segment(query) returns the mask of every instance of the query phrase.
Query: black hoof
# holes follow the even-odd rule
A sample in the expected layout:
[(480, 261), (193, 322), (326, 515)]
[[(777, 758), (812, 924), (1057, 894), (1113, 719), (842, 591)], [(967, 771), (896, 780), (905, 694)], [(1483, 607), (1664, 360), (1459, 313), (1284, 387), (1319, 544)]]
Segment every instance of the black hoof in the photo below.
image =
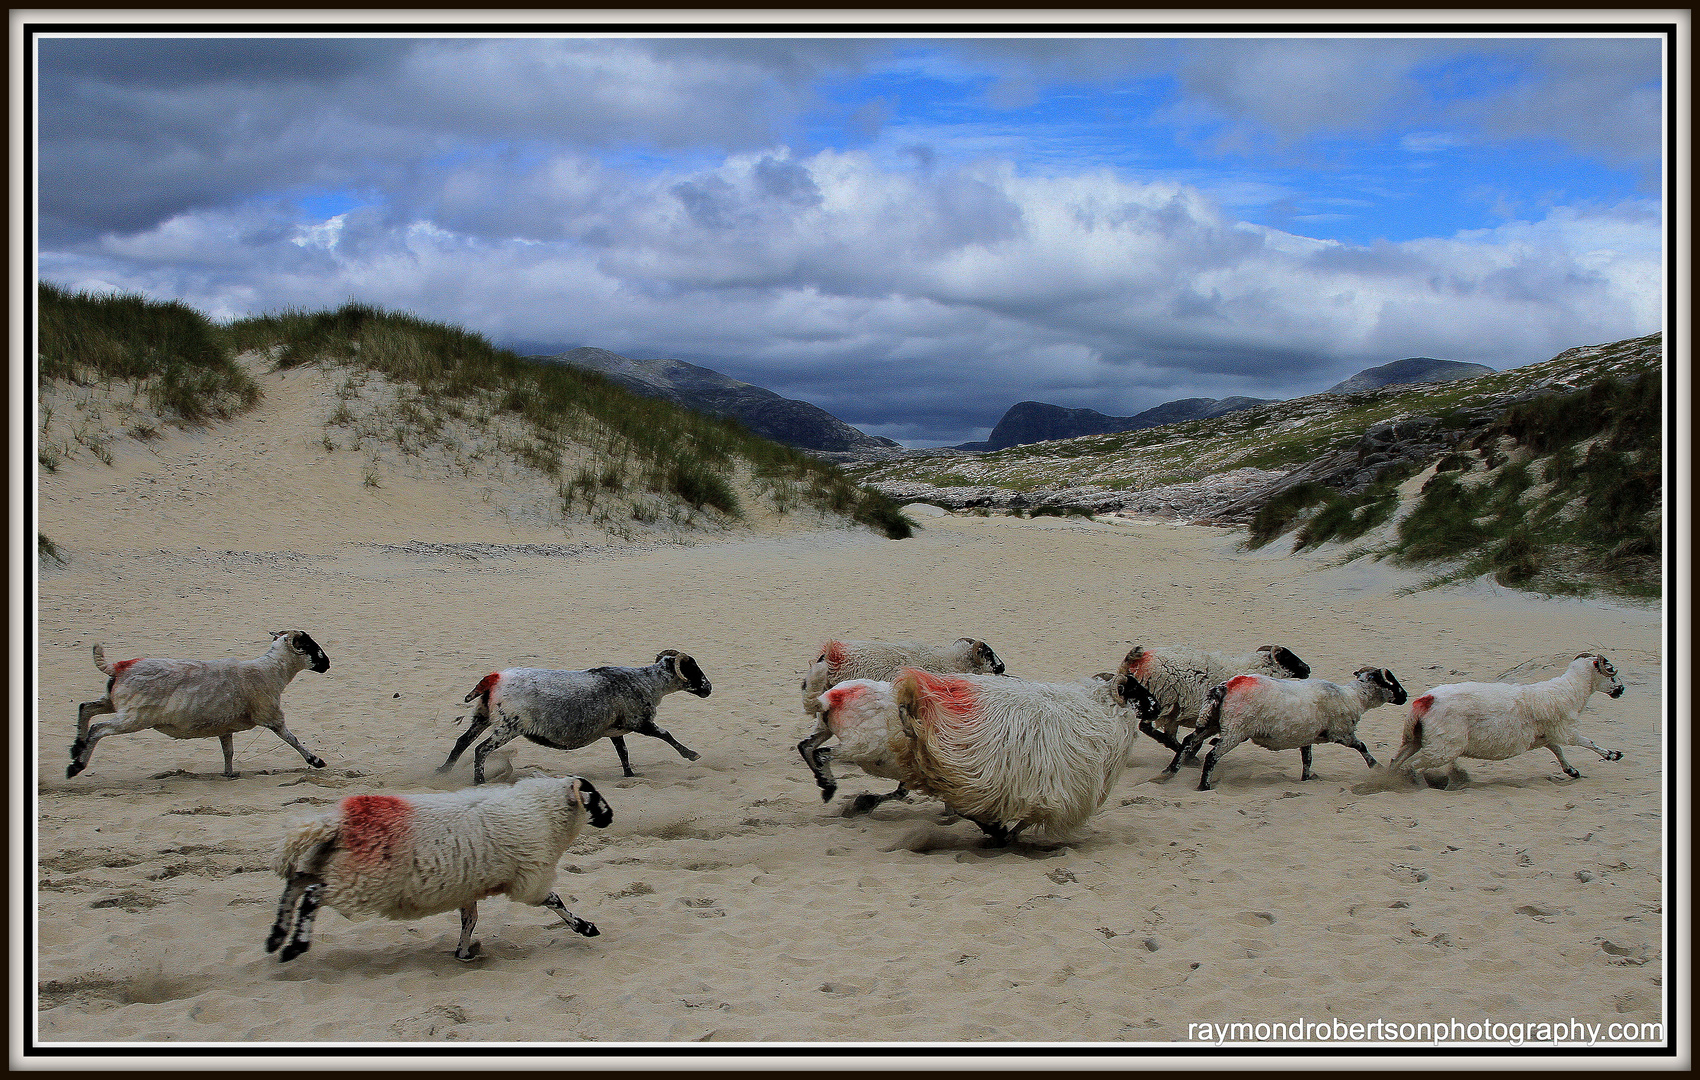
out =
[(310, 942), (292, 942), (284, 947), (279, 956), (280, 963), (288, 962), (309, 950)]
[(264, 943), (264, 951), (269, 954), (277, 951), (287, 935), (285, 931), (280, 927), (273, 930)]
[(310, 766), (314, 768), (322, 768), (326, 767), (326, 762), (318, 757), (312, 757), (307, 759)]
[(854, 816), (869, 813), (883, 802), (880, 796), (870, 793), (865, 793), (856, 797), (856, 798), (847, 809), (845, 816)]
[(593, 923), (585, 922), (582, 927), (574, 927), (575, 931), (583, 936), (590, 937), (600, 936), (600, 931)]
[(465, 951), (457, 950), (455, 954), (456, 959), (463, 962), (470, 962), (476, 959), (481, 953), (481, 943), (475, 940)]
[(1623, 755), (1621, 751), (1613, 750), (1606, 755), (1605, 760), (1616, 761), (1622, 759)]
[(694, 761), (698, 760), (700, 758), (700, 754), (695, 752), (687, 751), (682, 754), (687, 760)]
[(66, 774), (67, 779), (74, 777), (80, 773), (87, 766), (74, 762), (67, 767)]

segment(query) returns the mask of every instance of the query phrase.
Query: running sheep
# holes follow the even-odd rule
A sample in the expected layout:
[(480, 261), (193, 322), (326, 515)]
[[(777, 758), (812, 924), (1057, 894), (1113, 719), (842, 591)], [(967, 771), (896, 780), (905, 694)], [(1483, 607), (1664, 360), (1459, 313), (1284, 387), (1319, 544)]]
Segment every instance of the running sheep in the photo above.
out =
[[(817, 717), (816, 729), (798, 744), (798, 750), (813, 774), (825, 802), (830, 800), (838, 787), (829, 769), (834, 750), (821, 745), (835, 736), (823, 714), (822, 695), (830, 688), (850, 680), (890, 681), (901, 669), (910, 668), (942, 674), (971, 673), (1002, 675), (1006, 669), (1003, 662), (985, 641), (964, 637), (942, 647), (912, 642), (827, 641), (804, 677), (802, 691), (805, 714)], [(846, 812), (850, 814), (866, 813), (888, 800), (904, 798), (908, 791), (902, 783), (893, 791), (882, 795), (866, 793), (857, 797)], [(840, 747), (840, 760), (855, 760)], [(872, 772), (877, 776), (896, 778), (888, 772)]]
[(1202, 765), (1198, 790), (1210, 790), (1212, 773), (1222, 758), (1246, 739), (1271, 750), (1299, 749), (1303, 765), (1301, 780), (1312, 779), (1312, 745), (1318, 742), (1338, 743), (1358, 751), (1371, 769), (1376, 761), (1356, 735), (1357, 724), (1366, 710), (1386, 703), (1403, 704), (1408, 695), (1389, 669), (1367, 667), (1356, 670), (1353, 682), (1344, 685), (1318, 679), (1283, 680), (1253, 675), (1240, 675), (1210, 689), (1197, 727), (1164, 772), (1170, 775), (1211, 735), (1220, 735)]
[(1460, 757), (1501, 760), (1544, 746), (1552, 752), (1566, 775), (1576, 779), (1582, 775), (1565, 760), (1562, 746), (1585, 746), (1609, 762), (1622, 759), (1622, 751), (1604, 749), (1574, 731), (1581, 712), (1594, 691), (1604, 691), (1615, 700), (1625, 691), (1613, 665), (1602, 655), (1582, 653), (1573, 660), (1562, 675), (1542, 682), (1524, 685), (1474, 682), (1442, 685), (1413, 700), (1401, 747), (1388, 768), (1396, 774), (1407, 772), (1435, 786), (1447, 786), (1465, 779), (1455, 761)]
[[(138, 658), (107, 664), (102, 644), (93, 645), (94, 664), (109, 677), (104, 697), (78, 705), (76, 738), (71, 747), (67, 779), (86, 769), (95, 746), (104, 737), (152, 728), (175, 739), (218, 738), (224, 756), (223, 776), (235, 779), (233, 734), (259, 726), (267, 727), (317, 769), (325, 766), (285, 725), (280, 696), (295, 675), (306, 668), (322, 673), (330, 667), (329, 659), (312, 637), (300, 630), (272, 631), (272, 644), (262, 656), (252, 660), (227, 659), (208, 661)], [(90, 724), (90, 717), (113, 713), (114, 718)]]
[(855, 765), (871, 776), (900, 781), (897, 791), (884, 796), (862, 793), (846, 811), (847, 816), (868, 812), (888, 799), (900, 797), (906, 792), (891, 738), (901, 736), (891, 682), (855, 678), (838, 684), (821, 693), (819, 720), (823, 731), (839, 740), (836, 746), (803, 751), (822, 790), (823, 802), (831, 799), (837, 787), (831, 768), (832, 761), (844, 761)]
[(493, 726), (492, 734), (474, 751), (474, 783), (485, 782), (485, 761), (491, 752), (520, 735), (537, 744), (564, 750), (580, 748), (605, 737), (612, 739), (625, 777), (634, 776), (623, 735), (635, 733), (658, 738), (672, 746), (689, 761), (700, 757), (653, 721), (660, 698), (680, 689), (706, 699), (713, 688), (694, 658), (675, 649), (659, 652), (654, 663), (643, 667), (599, 667), (580, 672), (517, 667), (486, 675), (466, 697), (465, 702), (478, 701), (466, 732), (456, 742), (438, 773), (446, 773), (480, 733)]
[(1137, 721), (1155, 718), (1157, 701), (1134, 677), (1121, 673), (1108, 682), (1043, 683), (975, 675), (939, 675), (907, 668), (894, 681), (893, 692), (903, 737), (893, 740), (899, 773), (910, 787), (939, 798), (955, 812), (975, 822), (998, 846), (1007, 845), (1026, 827), (1041, 828), (1060, 838), (1073, 834), (1101, 806), (1126, 765), (1129, 750), (1138, 738)]
[(1157, 722), (1141, 722), (1140, 730), (1173, 752), (1183, 747), (1177, 731), (1180, 726), (1196, 727), (1209, 689), (1237, 675), (1260, 675), (1282, 679), (1308, 679), (1312, 670), (1303, 660), (1282, 645), (1263, 645), (1251, 653), (1239, 655), (1224, 654), (1184, 645), (1155, 648), (1135, 645), (1118, 668), (1118, 673), (1134, 675), (1157, 700), (1161, 709)]
[(613, 813), (590, 782), (580, 777), (526, 779), (506, 788), (492, 787), (414, 796), (360, 795), (343, 799), (336, 810), (297, 826), (285, 837), (273, 868), (287, 882), (265, 948), (286, 963), (309, 949), (317, 910), (322, 903), (349, 917), (379, 915), (393, 919), (414, 919), (457, 909), (462, 922), (456, 958), (467, 962), (477, 957), (480, 944), (472, 939), (479, 900), (504, 893), (511, 901), (553, 909), (575, 934), (598, 936), (597, 927), (569, 912), (553, 889), (559, 859), (578, 836), (586, 817), (595, 828), (606, 828)]

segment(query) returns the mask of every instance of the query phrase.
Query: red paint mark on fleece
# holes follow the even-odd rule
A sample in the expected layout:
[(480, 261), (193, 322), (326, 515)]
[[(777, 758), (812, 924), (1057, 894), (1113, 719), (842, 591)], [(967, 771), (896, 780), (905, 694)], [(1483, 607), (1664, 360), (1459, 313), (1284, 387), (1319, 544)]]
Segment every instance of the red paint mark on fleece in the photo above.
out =
[(1433, 694), (1426, 694), (1412, 701), (1411, 706), (1411, 715), (1413, 719), (1421, 720), (1434, 704)]
[(1148, 668), (1153, 660), (1153, 654), (1148, 652), (1141, 652), (1137, 659), (1128, 667), (1127, 673), (1139, 677), (1145, 676)]
[(356, 864), (368, 866), (389, 861), (397, 849), (405, 844), (411, 832), (412, 805), (401, 797), (384, 795), (363, 795), (346, 798), (341, 804), (341, 840)]
[(1256, 687), (1260, 680), (1259, 676), (1241, 675), (1228, 680), (1225, 685), (1226, 694), (1231, 695), (1236, 693), (1248, 691)]
[(933, 709), (942, 711), (960, 718), (967, 717), (973, 712), (978, 701), (978, 687), (963, 677), (941, 676), (915, 669), (906, 669), (905, 675), (913, 677), (922, 700)]
[(835, 687), (827, 691), (825, 695), (829, 709), (837, 709), (855, 700), (867, 691), (866, 686), (860, 685)]
[(116, 678), (123, 675), (129, 668), (141, 660), (139, 657), (117, 662), (112, 665), (112, 677)]
[(834, 668), (841, 667), (846, 658), (846, 645), (841, 641), (834, 640), (824, 643), (822, 650), (822, 657)]
[(495, 686), (499, 680), (500, 672), (493, 672), (483, 678), (476, 686), (467, 700), (480, 697), (487, 698), (490, 692)]

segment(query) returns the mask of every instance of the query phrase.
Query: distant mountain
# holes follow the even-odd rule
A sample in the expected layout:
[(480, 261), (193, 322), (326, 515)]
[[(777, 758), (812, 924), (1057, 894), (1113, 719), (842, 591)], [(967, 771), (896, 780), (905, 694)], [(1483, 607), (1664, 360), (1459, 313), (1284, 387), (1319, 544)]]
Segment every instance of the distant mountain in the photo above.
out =
[(1019, 402), (1007, 411), (985, 441), (959, 444), (954, 450), (989, 451), (1029, 443), (1075, 438), (1081, 436), (1131, 431), (1217, 416), (1267, 402), (1263, 399), (1230, 397), (1225, 399), (1191, 398), (1168, 402), (1132, 416), (1111, 416), (1088, 409), (1073, 409), (1032, 401)]
[(1398, 360), (1378, 367), (1366, 369), (1328, 389), (1327, 394), (1350, 394), (1390, 385), (1428, 383), (1470, 379), (1494, 373), (1495, 369), (1484, 365), (1423, 357), (1415, 357)]
[(708, 368), (673, 359), (634, 360), (603, 349), (583, 347), (559, 355), (527, 357), (533, 361), (564, 363), (596, 371), (638, 394), (662, 398), (684, 407), (737, 419), (755, 434), (801, 449), (819, 451), (847, 451), (899, 447), (893, 440), (867, 435), (810, 403), (785, 398), (770, 390), (742, 382)]

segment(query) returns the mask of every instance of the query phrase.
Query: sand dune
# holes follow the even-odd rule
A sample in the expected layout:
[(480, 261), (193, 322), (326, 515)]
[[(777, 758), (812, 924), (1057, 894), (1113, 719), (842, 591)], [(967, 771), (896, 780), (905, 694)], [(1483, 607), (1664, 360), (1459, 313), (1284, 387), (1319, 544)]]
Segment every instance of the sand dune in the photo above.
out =
[[(591, 529), (568, 536), (480, 494), (488, 482), (396, 468), (369, 489), (361, 457), (317, 446), (328, 384), (308, 371), (267, 376), (267, 405), (220, 430), (114, 446), (114, 465), (73, 461), (40, 481), (40, 526), (69, 556), (40, 578), (36, 795), (39, 1039), (48, 1044), (419, 1043), (619, 1044), (880, 1042), (1173, 1048), (1196, 1022), (1328, 1020), (1660, 1021), (1663, 1009), (1663, 654), (1657, 609), (1540, 598), (1488, 588), (1396, 595), (1411, 579), (1387, 568), (1238, 552), (1235, 532), (1173, 525), (933, 516), (906, 542), (792, 519), (718, 534), (695, 544), (608, 545)], [(1135, 643), (1287, 644), (1327, 678), (1369, 662), (1391, 668), (1412, 692), (1462, 678), (1546, 678), (1584, 648), (1609, 654), (1629, 692), (1590, 703), (1581, 730), (1624, 760), (1572, 754), (1584, 778), (1567, 781), (1548, 753), (1468, 764), (1474, 782), (1454, 791), (1356, 791), (1368, 773), (1349, 749), (1318, 747), (1316, 780), (1300, 783), (1298, 756), (1243, 746), (1221, 766), (1217, 791), (1196, 792), (1196, 772), (1154, 784), (1168, 753), (1145, 741), (1113, 797), (1077, 843), (984, 848), (978, 830), (923, 798), (848, 820), (824, 804), (793, 746), (805, 732), (797, 680), (825, 636), (949, 639), (967, 633), (990, 641), (1016, 675), (1063, 679), (1109, 668)], [(482, 907), (483, 960), (457, 963), (452, 914), (406, 923), (321, 916), (313, 950), (286, 966), (260, 951), (281, 885), (268, 863), (284, 826), (353, 793), (417, 791), (469, 783), (469, 761), (437, 778), (474, 682), (502, 666), (643, 663), (668, 646), (691, 651), (715, 685), (711, 698), (667, 697), (659, 717), (701, 760), (639, 736), (629, 740), (637, 778), (624, 779), (608, 743), (566, 753), (514, 743), (513, 772), (583, 773), (610, 799), (614, 825), (585, 834), (562, 862), (560, 894), (603, 935), (577, 938), (545, 912), (494, 899)], [(283, 697), (291, 728), (330, 765), (316, 771), (264, 730), (236, 737), (238, 780), (222, 780), (216, 741), (177, 742), (151, 731), (103, 741), (84, 775), (64, 778), (77, 703), (102, 693), (88, 650), (103, 641), (110, 656), (254, 656), (279, 627), (306, 628), (332, 658), (327, 674), (302, 673)], [(1403, 709), (1369, 712), (1359, 733), (1382, 760), (1397, 746)], [(841, 799), (889, 785), (843, 768)]]

